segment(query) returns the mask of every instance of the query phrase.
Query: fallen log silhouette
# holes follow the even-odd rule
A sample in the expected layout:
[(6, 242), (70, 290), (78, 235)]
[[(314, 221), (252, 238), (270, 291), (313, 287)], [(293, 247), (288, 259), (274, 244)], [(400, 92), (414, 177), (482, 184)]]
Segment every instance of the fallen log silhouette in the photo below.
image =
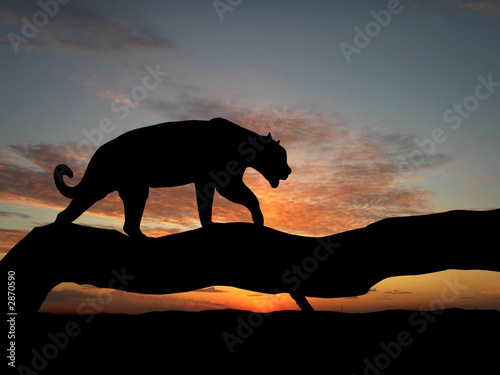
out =
[(62, 282), (72, 282), (148, 294), (164, 294), (190, 291), (214, 285), (226, 285), (264, 293), (289, 292), (303, 310), (313, 310), (305, 297), (344, 297), (364, 294), (379, 281), (392, 276), (421, 274), (450, 269), (474, 269), (500, 271), (500, 255), (496, 230), (500, 221), (500, 209), (488, 211), (456, 211), (427, 215), (385, 219), (363, 228), (319, 238), (293, 235), (247, 223), (214, 224), (211, 228), (202, 228), (158, 238), (133, 239), (117, 231), (93, 228), (73, 224), (61, 225), (52, 224), (36, 228), (11, 249), (0, 263), (1, 275), (15, 271), (16, 289), (16, 311), (20, 313), (32, 313), (37, 311), (52, 288)]

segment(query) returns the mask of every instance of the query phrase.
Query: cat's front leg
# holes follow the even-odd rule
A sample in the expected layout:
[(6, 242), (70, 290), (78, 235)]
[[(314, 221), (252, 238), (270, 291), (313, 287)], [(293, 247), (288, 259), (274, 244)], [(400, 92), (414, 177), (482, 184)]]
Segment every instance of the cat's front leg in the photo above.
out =
[(246, 207), (250, 212), (254, 223), (259, 226), (264, 226), (264, 218), (260, 208), (259, 202), (257, 198), (253, 192), (244, 184), (242, 180), (231, 180), (231, 183), (226, 187), (222, 189), (218, 189), (218, 191), (222, 196), (231, 201), (235, 203), (240, 204)]

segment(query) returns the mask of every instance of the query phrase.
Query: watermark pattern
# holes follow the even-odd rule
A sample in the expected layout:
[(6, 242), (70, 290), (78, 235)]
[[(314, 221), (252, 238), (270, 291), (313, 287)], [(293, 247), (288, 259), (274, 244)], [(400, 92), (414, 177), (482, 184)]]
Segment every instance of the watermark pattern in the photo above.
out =
[[(197, 194), (198, 207), (202, 209), (212, 203), (213, 193), (215, 189), (223, 189), (229, 186), (231, 179), (241, 174), (243, 167), (241, 161), (234, 159), (230, 159), (226, 164), (224, 169), (216, 172), (215, 173), (212, 169), (208, 174), (211, 179), (212, 180), (203, 185), (203, 188), (197, 189), (201, 194)], [(270, 144), (273, 140), (270, 136), (250, 135), (237, 146), (238, 155), (245, 158), (244, 159), (248, 164), (255, 160), (259, 152), (264, 150), (266, 146)]]
[[(111, 103), (110, 108), (111, 112), (118, 115), (119, 120), (123, 121), (128, 117), (132, 109), (137, 108), (138, 104), (146, 100), (149, 91), (156, 89), (159, 84), (163, 83), (170, 73), (162, 71), (158, 63), (153, 70), (149, 65), (144, 69), (148, 74), (143, 77), (141, 83), (133, 87), (130, 91), (130, 95), (122, 95), (121, 98), (117, 98)], [(112, 133), (116, 128), (113, 120), (108, 117), (104, 117), (99, 122), (98, 127), (88, 130), (82, 130), (85, 139), (79, 142), (76, 147), (76, 151), (78, 155), (84, 155), (90, 153), (94, 147), (100, 146), (104, 139), (104, 135)], [(68, 154), (67, 159), (68, 165), (70, 160), (71, 154)]]
[[(312, 256), (305, 257), (299, 265), (294, 264), (282, 274), (281, 279), (285, 287), (281, 289), (274, 289), (271, 294), (289, 293), (298, 290), (303, 282), (307, 280), (320, 266), (320, 264), (328, 260), (335, 251), (341, 244), (332, 241), (330, 237), (325, 238), (318, 238), (318, 243), (313, 252)], [(256, 329), (262, 326), (268, 317), (272, 315), (273, 311), (265, 313), (253, 312), (248, 313), (245, 320), (241, 315), (236, 318), (237, 326), (234, 333), (224, 332), (222, 336), (228, 350), (232, 354), (236, 351), (235, 346), (243, 344), (246, 340), (252, 336)], [(269, 310), (273, 309), (273, 304), (270, 300)]]
[(287, 284), (286, 290), (295, 291), (299, 289), (302, 283), (308, 279), (312, 274), (316, 272), (320, 264), (328, 260), (333, 253), (341, 244), (330, 242), (330, 237), (327, 237), (326, 240), (322, 238), (318, 238), (318, 243), (313, 252), (313, 256), (305, 257), (299, 265), (294, 264), (287, 270), (283, 273), (281, 279), (285, 286)]
[[(378, 11), (372, 10), (369, 12), (373, 19), (367, 22), (362, 29), (356, 25), (354, 28), (354, 35), (352, 44), (342, 41), (339, 46), (348, 64), (352, 63), (352, 55), (361, 53), (363, 49), (367, 48), (371, 41), (379, 35), (384, 28), (388, 27), (391, 22), (393, 16), (400, 14), (404, 9), (404, 7), (399, 0), (389, 0), (387, 4), (387, 9), (383, 9)], [(413, 0), (407, 0), (410, 2)]]
[(463, 104), (454, 103), (452, 108), (446, 110), (443, 114), (443, 122), (452, 124), (451, 128), (456, 131), (462, 124), (462, 120), (470, 117), (471, 113), (476, 111), (480, 107), (480, 102), (489, 99), (491, 95), (496, 91), (496, 88), (500, 87), (500, 82), (494, 81), (491, 73), (486, 80), (483, 76), (478, 76), (477, 79), (480, 83), (476, 87), (473, 95), (470, 95), (464, 98)]
[[(470, 118), (471, 114), (479, 109), (481, 101), (488, 100), (500, 85), (500, 81), (494, 81), (492, 73), (486, 78), (480, 75), (476, 78), (479, 83), (474, 90), (474, 94), (466, 96), (461, 103), (455, 103), (443, 112), (442, 119), (444, 123), (449, 124), (452, 130), (458, 130), (462, 125), (464, 120)], [(402, 177), (408, 177), (414, 173), (417, 168), (432, 164), (432, 156), (436, 154), (437, 145), (446, 142), (449, 138), (446, 130), (441, 127), (436, 127), (431, 132), (431, 137), (423, 140), (415, 140), (415, 148), (410, 152), (406, 158), (399, 160), (398, 167), (398, 174)]]
[(417, 334), (423, 334), (428, 328), (430, 323), (434, 322), (447, 306), (452, 303), (468, 288), (466, 285), (460, 284), (456, 276), (452, 283), (449, 279), (444, 280), (445, 287), (441, 290), (440, 297), (432, 300), (426, 309), (420, 308), (418, 312), (413, 312), (408, 319), (408, 325), (412, 328), (402, 330), (396, 335), (395, 339), (387, 343), (381, 342), (379, 343), (380, 350), (378, 354), (372, 357), (364, 359), (363, 363), (364, 367), (363, 371), (363, 375), (380, 375), (384, 370), (388, 369), (393, 362), (399, 358), (405, 348), (408, 348), (414, 341), (413, 337)]
[(50, 19), (56, 17), (60, 10), (60, 5), (66, 5), (70, 0), (39, 0), (38, 4), (41, 10), (37, 11), (32, 15), (31, 20), (26, 17), (22, 17), (20, 21), (21, 24), (20, 29), (20, 35), (13, 32), (8, 32), (7, 37), (15, 53), (19, 54), (19, 47), (26, 44), (37, 36), (41, 28), (45, 27), (49, 22)]
[[(32, 348), (31, 353), (31, 360), (29, 364), (21, 364), (16, 367), (20, 374), (36, 374), (45, 370), (51, 361), (58, 357), (59, 354), (68, 347), (72, 339), (76, 338), (82, 331), (81, 323), (71, 320), (65, 324), (64, 329), (55, 333), (49, 332), (47, 335), (47, 342), (40, 348)], [(110, 290), (101, 289), (99, 294), (95, 297), (89, 297), (77, 307), (78, 316), (87, 316), (84, 321), (87, 325), (94, 320), (96, 313), (101, 313), (106, 305), (111, 304), (113, 297)], [(112, 277), (109, 281), (108, 288), (122, 290), (136, 277), (127, 273), (124, 266), (120, 271), (112, 268), (111, 272)]]
[(7, 356), (8, 362), (8, 366), (15, 367), (16, 359), (16, 318), (17, 314), (16, 307), (16, 275), (14, 270), (10, 270), (7, 274), (7, 314), (8, 331), (7, 335), (8, 343)]
[(236, 7), (240, 5), (243, 1), (244, 0), (224, 0), (226, 1), (218, 0), (213, 0), (212, 4), (221, 22), (225, 21), (224, 20), (224, 14), (227, 12), (233, 12)]

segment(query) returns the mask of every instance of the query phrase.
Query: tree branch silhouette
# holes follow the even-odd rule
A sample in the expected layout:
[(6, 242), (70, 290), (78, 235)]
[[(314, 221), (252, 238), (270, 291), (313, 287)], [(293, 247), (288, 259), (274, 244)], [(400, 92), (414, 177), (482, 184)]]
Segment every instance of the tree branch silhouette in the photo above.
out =
[(345, 297), (366, 294), (377, 282), (392, 276), (421, 274), (450, 269), (474, 269), (500, 271), (500, 253), (496, 248), (497, 235), (496, 230), (500, 217), (500, 210), (485, 211), (456, 211), (427, 215), (385, 219), (363, 228), (318, 238), (294, 235), (248, 223), (215, 224), (209, 228), (202, 228), (158, 238), (133, 239), (117, 231), (67, 224), (63, 225), (53, 224), (36, 228), (11, 249), (0, 263), (1, 273), (6, 275), (8, 271), (16, 271), (17, 312), (32, 313), (37, 311), (53, 287), (63, 282), (72, 282), (148, 294), (164, 294), (190, 291), (214, 285), (225, 285), (265, 293), (289, 293), (303, 310), (313, 310), (305, 297)]

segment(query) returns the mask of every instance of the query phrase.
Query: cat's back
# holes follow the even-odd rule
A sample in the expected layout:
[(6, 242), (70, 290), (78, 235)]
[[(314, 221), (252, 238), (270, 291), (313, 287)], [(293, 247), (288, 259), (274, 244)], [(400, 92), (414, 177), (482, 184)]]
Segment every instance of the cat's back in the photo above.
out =
[(203, 162), (202, 158), (208, 163), (212, 160), (220, 161), (224, 159), (237, 157), (238, 146), (254, 133), (240, 126), (222, 118), (216, 118), (208, 121), (202, 120), (192, 120), (173, 122), (167, 122), (135, 129), (127, 132), (102, 146), (97, 152), (104, 156), (115, 158), (119, 156), (126, 159), (134, 158), (138, 161), (146, 159), (150, 162), (167, 158), (174, 160), (189, 162)]
[(121, 135), (111, 142), (118, 144), (139, 144), (148, 145), (156, 143), (180, 145), (186, 143), (195, 143), (199, 144), (214, 143), (227, 143), (240, 142), (249, 136), (252, 132), (223, 118), (215, 118), (209, 121), (203, 120), (191, 120), (172, 122), (167, 122), (135, 129), (127, 132)]

